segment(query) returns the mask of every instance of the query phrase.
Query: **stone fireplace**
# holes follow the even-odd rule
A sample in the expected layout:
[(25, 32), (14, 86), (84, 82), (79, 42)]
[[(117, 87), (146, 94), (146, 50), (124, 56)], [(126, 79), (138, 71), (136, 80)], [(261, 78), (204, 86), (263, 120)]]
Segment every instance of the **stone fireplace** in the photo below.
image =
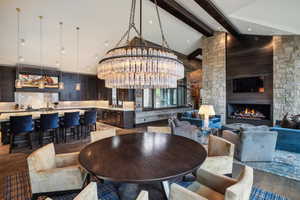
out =
[[(202, 37), (203, 63), (203, 71), (201, 96), (203, 100), (203, 104), (208, 104), (213, 105), (217, 114), (222, 116), (222, 123), (247, 122), (246, 123), (272, 125), (277, 120), (281, 120), (286, 113), (295, 114), (300, 114), (300, 36), (258, 36), (248, 35), (238, 39), (231, 35), (217, 32), (213, 37)], [(250, 78), (252, 77), (263, 77), (264, 81), (263, 87), (258, 90), (236, 92), (233, 79)]]

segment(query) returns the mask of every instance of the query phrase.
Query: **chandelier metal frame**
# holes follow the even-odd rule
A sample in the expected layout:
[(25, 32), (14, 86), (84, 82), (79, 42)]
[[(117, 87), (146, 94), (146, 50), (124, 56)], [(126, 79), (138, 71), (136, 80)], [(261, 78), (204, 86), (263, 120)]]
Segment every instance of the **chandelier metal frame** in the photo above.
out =
[[(177, 88), (177, 80), (184, 78), (184, 65), (170, 49), (165, 37), (156, 0), (155, 1), (156, 14), (157, 14), (161, 35), (162, 43), (161, 47), (150, 45), (144, 40), (142, 33), (142, 0), (140, 0), (140, 30), (137, 29), (135, 24), (136, 0), (132, 0), (129, 23), (128, 29), (117, 44), (116, 47), (108, 51), (104, 57), (99, 63), (98, 70), (98, 79), (104, 79), (106, 87), (111, 88), (139, 89), (154, 88)], [(130, 34), (132, 30), (138, 35), (138, 44), (132, 44), (130, 41)], [(124, 40), (126, 41), (125, 45), (121, 45)]]

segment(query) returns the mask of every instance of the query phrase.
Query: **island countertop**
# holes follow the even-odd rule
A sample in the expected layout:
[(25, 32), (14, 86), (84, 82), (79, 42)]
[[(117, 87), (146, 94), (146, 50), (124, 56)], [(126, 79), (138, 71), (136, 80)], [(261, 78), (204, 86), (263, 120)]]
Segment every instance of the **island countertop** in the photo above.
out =
[(64, 115), (64, 113), (73, 112), (80, 112), (80, 114), (84, 114), (85, 110), (79, 109), (67, 109), (65, 110), (60, 110), (44, 111), (40, 111), (18, 112), (2, 113), (0, 116), (0, 122), (2, 122), (9, 121), (11, 116), (19, 116), (32, 115), (32, 118), (35, 119), (39, 119), (41, 114), (45, 114), (58, 113), (60, 117)]

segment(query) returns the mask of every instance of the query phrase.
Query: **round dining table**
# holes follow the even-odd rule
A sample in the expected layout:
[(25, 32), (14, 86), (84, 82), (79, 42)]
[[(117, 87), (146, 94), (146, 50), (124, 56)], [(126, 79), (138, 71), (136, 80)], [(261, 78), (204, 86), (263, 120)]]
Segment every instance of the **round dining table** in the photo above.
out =
[(92, 176), (96, 176), (98, 179), (111, 181), (120, 183), (149, 184), (147, 183), (157, 182), (161, 183), (166, 198), (169, 198), (169, 185), (168, 181), (171, 179), (181, 177), (197, 170), (205, 160), (207, 156), (207, 153), (204, 147), (200, 144), (194, 141), (184, 137), (169, 134), (155, 133), (146, 133), (128, 134), (106, 138), (90, 144), (81, 150), (79, 157), (79, 161), (82, 167), (86, 169)]

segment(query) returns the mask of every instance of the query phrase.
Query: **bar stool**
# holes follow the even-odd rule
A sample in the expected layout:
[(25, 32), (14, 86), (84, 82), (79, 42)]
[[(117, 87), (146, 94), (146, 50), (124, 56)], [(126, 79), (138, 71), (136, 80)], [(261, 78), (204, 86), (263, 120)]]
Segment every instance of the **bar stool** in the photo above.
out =
[[(42, 147), (45, 137), (46, 139), (50, 138), (51, 142), (54, 142), (55, 139), (57, 144), (59, 141), (58, 135), (59, 129), (59, 118), (58, 113), (53, 113), (51, 114), (41, 114), (39, 124), (39, 143)], [(50, 133), (47, 135), (45, 135), (45, 133)]]
[(63, 134), (64, 141), (66, 144), (67, 138), (67, 134), (68, 128), (72, 134), (73, 132), (73, 136), (74, 140), (75, 138), (76, 133), (79, 140), (79, 135), (80, 117), (80, 113), (78, 112), (69, 112), (64, 114), (64, 118), (62, 122)]
[(10, 148), (9, 153), (11, 153), (15, 143), (16, 136), (25, 136), (27, 137), (27, 141), (31, 149), (32, 149), (32, 137), (31, 133), (33, 132), (34, 128), (34, 124), (32, 119), (32, 115), (29, 115), (25, 116), (11, 116), (10, 119)]
[[(96, 124), (97, 114), (96, 110), (90, 110), (92, 111), (87, 111), (85, 112), (82, 120), (81, 121), (81, 131), (82, 135), (84, 133), (86, 137), (91, 130), (96, 131)], [(85, 128), (85, 132), (83, 132), (83, 128)]]

